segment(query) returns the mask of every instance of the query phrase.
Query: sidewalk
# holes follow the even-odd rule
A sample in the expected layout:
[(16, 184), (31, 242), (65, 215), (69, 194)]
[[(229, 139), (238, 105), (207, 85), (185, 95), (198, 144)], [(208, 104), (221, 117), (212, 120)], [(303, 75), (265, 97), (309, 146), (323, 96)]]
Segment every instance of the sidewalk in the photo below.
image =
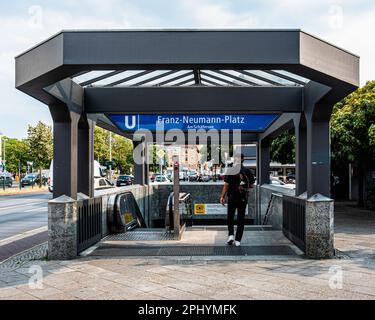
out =
[[(15, 268), (0, 267), (0, 299), (194, 299), (347, 299), (375, 299), (375, 214), (370, 212), (338, 203), (336, 207), (335, 225), (336, 231), (336, 247), (339, 251), (341, 259), (321, 260), (309, 260), (296, 255), (272, 256), (248, 256), (246, 260), (234, 256), (224, 257), (201, 256), (187, 257), (160, 257), (90, 256), (72, 261), (31, 261)], [(36, 289), (29, 286), (30, 275), (35, 274), (35, 269), (28, 269), (32, 266), (40, 266), (43, 272), (43, 289)], [(257, 231), (246, 231), (247, 239), (254, 237)], [(269, 233), (270, 240), (277, 241), (276, 233)], [(198, 232), (189, 240), (196, 243)], [(221, 234), (217, 233), (216, 241), (223, 240)]]
[(15, 195), (32, 193), (39, 192), (47, 192), (48, 190), (48, 186), (42, 186), (40, 189), (39, 186), (29, 187), (24, 187), (20, 189), (15, 187), (10, 188), (6, 187), (5, 190), (4, 190), (1, 185), (0, 190), (0, 197), (2, 196), (6, 196)]

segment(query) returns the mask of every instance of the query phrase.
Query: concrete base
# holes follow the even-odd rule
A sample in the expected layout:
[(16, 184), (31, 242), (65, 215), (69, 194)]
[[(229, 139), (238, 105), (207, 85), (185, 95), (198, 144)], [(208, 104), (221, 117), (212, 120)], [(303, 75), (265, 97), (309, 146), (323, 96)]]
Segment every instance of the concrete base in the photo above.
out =
[(48, 206), (48, 258), (51, 260), (65, 260), (72, 259), (77, 257), (77, 205), (75, 200), (64, 195), (49, 201)]
[(334, 255), (334, 204), (333, 200), (318, 194), (317, 194), (306, 200), (306, 257), (315, 259), (332, 258)]

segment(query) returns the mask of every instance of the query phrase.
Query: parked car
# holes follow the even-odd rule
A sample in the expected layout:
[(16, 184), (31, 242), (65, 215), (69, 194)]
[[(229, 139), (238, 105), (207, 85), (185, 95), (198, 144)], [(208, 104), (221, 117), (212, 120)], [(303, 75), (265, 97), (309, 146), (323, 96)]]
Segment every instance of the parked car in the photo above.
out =
[(209, 175), (203, 175), (202, 178), (203, 183), (204, 182), (208, 182), (211, 181), (212, 177)]
[(182, 170), (184, 171), (180, 171), (179, 174), (179, 180), (185, 181), (188, 180), (188, 174), (186, 170)]
[(295, 185), (293, 184), (287, 184), (282, 181), (278, 180), (280, 179), (275, 178), (271, 178), (270, 180), (270, 184), (273, 185), (282, 187), (290, 189), (295, 189)]
[[(100, 178), (105, 176), (105, 173), (103, 168), (98, 161), (94, 160), (94, 179)], [(53, 192), (53, 159), (50, 164), (49, 175), (47, 182), (48, 184), (48, 188), (51, 193)]]
[(161, 174), (155, 176), (155, 182), (170, 182), (170, 181), (167, 176), (163, 175), (159, 175)]
[(218, 181), (219, 180), (224, 180), (225, 179), (225, 175), (222, 173), (221, 173), (217, 174)]
[(4, 185), (10, 188), (13, 184), (13, 180), (11, 176), (5, 174), (1, 174), (0, 179), (0, 188), (4, 186)]
[(134, 177), (130, 175), (120, 175), (117, 180), (116, 182), (116, 186), (118, 187), (123, 186), (132, 185), (134, 181)]
[(48, 178), (42, 175), (42, 176), (38, 173), (29, 173), (31, 174), (27, 174), (24, 178), (21, 179), (21, 186), (23, 187), (29, 185), (36, 185), (40, 184), (40, 180), (42, 184), (45, 185), (48, 183)]
[(107, 179), (103, 177), (99, 178), (94, 178), (94, 189), (97, 190), (112, 188), (115, 188), (115, 186), (112, 182)]
[(286, 183), (289, 184), (287, 183), (291, 184), (295, 184), (295, 179), (296, 181), (295, 174), (291, 173), (289, 173), (286, 177)]
[(188, 182), (197, 181), (198, 177), (198, 175), (196, 171), (189, 171), (188, 174), (188, 181), (190, 181)]
[(150, 178), (151, 182), (155, 182), (155, 179), (158, 174), (159, 176), (159, 173), (153, 173)]

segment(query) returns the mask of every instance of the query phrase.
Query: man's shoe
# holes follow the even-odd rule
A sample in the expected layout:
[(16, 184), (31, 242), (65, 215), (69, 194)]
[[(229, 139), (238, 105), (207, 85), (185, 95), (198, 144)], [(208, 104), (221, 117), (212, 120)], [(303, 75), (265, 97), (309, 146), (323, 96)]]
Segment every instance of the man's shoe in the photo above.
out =
[(228, 245), (232, 245), (234, 241), (234, 236), (232, 235), (231, 234), (228, 238), (227, 243)]
[(238, 247), (241, 245), (240, 241), (235, 241), (235, 246)]

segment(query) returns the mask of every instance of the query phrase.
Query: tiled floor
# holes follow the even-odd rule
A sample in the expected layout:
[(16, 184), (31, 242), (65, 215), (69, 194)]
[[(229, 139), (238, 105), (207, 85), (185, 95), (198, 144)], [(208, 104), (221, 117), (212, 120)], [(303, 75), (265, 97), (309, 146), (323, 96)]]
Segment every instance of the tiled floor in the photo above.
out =
[[(0, 299), (369, 299), (375, 299), (375, 260), (373, 256), (375, 248), (375, 214), (367, 211), (360, 212), (352, 207), (337, 207), (336, 220), (336, 246), (342, 253), (343, 259), (319, 260), (309, 260), (296, 256), (252, 256), (245, 259), (220, 257), (161, 257), (157, 258), (135, 257), (87, 257), (71, 261), (31, 261), (13, 271), (0, 271)], [(219, 231), (215, 234), (208, 233), (203, 236), (195, 231), (186, 234), (181, 242), (198, 245), (203, 242), (218, 244), (227, 236)], [(255, 231), (246, 231), (243, 245), (257, 245), (259, 239)], [(289, 243), (274, 231), (264, 231), (269, 243)], [(38, 270), (42, 272), (42, 289), (33, 288), (33, 282), (29, 283), (32, 275), (36, 275)]]

